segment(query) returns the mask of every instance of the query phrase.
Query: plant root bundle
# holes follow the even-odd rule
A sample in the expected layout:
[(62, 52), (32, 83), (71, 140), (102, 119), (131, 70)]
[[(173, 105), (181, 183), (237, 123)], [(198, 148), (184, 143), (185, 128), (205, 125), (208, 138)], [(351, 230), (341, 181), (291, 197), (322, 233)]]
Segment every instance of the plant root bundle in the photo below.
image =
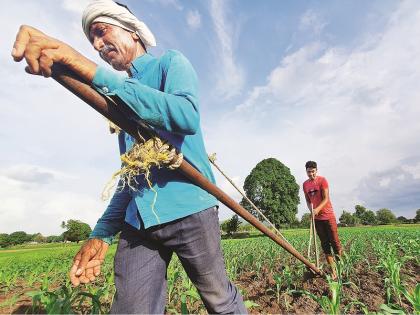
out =
[[(152, 183), (150, 177), (152, 167), (162, 168), (163, 167), (173, 170), (179, 167), (183, 161), (183, 157), (182, 153), (177, 153), (175, 148), (171, 146), (157, 137), (154, 137), (143, 143), (135, 143), (133, 147), (127, 152), (120, 156), (122, 163), (122, 168), (113, 174), (112, 177), (105, 187), (102, 194), (102, 199), (105, 200), (109, 199), (111, 190), (115, 185), (116, 180), (119, 175), (120, 179), (120, 183), (117, 189), (121, 190), (128, 186), (132, 190), (137, 191), (138, 182), (136, 178), (141, 175), (144, 176), (149, 188), (156, 193), (156, 192), (152, 187)], [(156, 194), (155, 196), (154, 205), (156, 198)]]

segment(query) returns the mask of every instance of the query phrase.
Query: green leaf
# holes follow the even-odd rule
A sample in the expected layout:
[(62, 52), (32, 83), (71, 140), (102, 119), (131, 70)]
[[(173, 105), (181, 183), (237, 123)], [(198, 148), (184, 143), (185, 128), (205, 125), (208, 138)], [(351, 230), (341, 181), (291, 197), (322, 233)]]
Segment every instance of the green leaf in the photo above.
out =
[(380, 307), (380, 310), (386, 314), (386, 315), (391, 314), (405, 315), (405, 313), (401, 310), (393, 309), (387, 305), (386, 304), (382, 304)]
[(245, 302), (244, 300), (244, 304), (247, 309), (250, 309), (254, 307), (258, 307), (260, 305), (250, 300), (246, 300)]

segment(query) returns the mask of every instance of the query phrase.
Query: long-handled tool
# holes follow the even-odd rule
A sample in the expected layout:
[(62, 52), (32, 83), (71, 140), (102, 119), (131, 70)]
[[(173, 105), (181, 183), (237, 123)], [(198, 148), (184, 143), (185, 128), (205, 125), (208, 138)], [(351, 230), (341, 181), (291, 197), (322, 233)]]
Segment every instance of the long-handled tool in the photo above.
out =
[(311, 227), (313, 238), (314, 247), (315, 253), (316, 267), (319, 268), (319, 257), (318, 250), (316, 233), (315, 224), (315, 215), (313, 210), (313, 206), (311, 203)]
[(309, 232), (309, 238), (308, 247), (307, 256), (310, 261), (311, 258), (312, 236), (312, 230), (313, 232), (312, 225), (312, 216), (311, 218)]
[[(142, 141), (149, 139), (152, 135), (152, 131), (145, 125), (132, 121), (126, 118), (122, 111), (129, 109), (117, 98), (110, 99), (103, 96), (97, 92), (75, 74), (62, 65), (54, 65), (52, 77), (58, 82), (93, 108), (136, 139)], [(214, 196), (221, 202), (274, 241), (303, 263), (317, 274), (323, 275), (322, 271), (307, 259), (292, 246), (279, 237), (253, 216), (240, 205), (205, 177), (184, 159), (178, 170), (180, 172), (194, 183)]]

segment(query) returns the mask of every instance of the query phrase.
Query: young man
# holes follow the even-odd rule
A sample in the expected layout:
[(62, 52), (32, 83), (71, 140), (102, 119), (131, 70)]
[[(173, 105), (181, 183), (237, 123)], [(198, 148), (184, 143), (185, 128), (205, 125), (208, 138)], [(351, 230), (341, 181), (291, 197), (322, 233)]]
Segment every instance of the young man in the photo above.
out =
[[(151, 314), (164, 313), (167, 293), (166, 272), (173, 253), (177, 254), (188, 275), (197, 288), (209, 313), (247, 313), (239, 290), (228, 280), (221, 251), (216, 199), (177, 172), (163, 168), (152, 170), (153, 191), (149, 187), (143, 177), (137, 178), (138, 186), (136, 190), (127, 187), (115, 193), (108, 207), (96, 225), (89, 240), (85, 243), (75, 257), (70, 273), (71, 282), (75, 285), (92, 281), (100, 274), (100, 267), (113, 236), (122, 231), (115, 258), (115, 276), (116, 294), (111, 309), (111, 313), (130, 313)], [(146, 47), (155, 46), (155, 39), (150, 30), (125, 7), (110, 0), (94, 0), (84, 11), (82, 21), (84, 33), (100, 56), (116, 70), (126, 72), (128, 77), (98, 66), (66, 44), (48, 36), (31, 27), (22, 26), (17, 36), (12, 55), (16, 61), (26, 59), (29, 73), (50, 76), (53, 63), (62, 63), (77, 74), (100, 93), (112, 97), (118, 97), (126, 107), (127, 118), (148, 123), (159, 135), (177, 148), (191, 164), (210, 180), (214, 180), (205, 149), (199, 121), (199, 106), (196, 74), (188, 60), (178, 51), (169, 51), (160, 58), (156, 58), (146, 52)], [(120, 154), (126, 153), (133, 145), (134, 138), (122, 131), (119, 135)], [(157, 191), (157, 201), (153, 201), (155, 195)]]
[(341, 244), (338, 236), (336, 219), (332, 205), (329, 196), (329, 189), (327, 180), (324, 177), (317, 175), (317, 163), (313, 161), (308, 161), (305, 165), (308, 178), (303, 184), (303, 189), (308, 209), (314, 213), (316, 230), (321, 242), (321, 245), (328, 263), (332, 267), (333, 273), (333, 277), (336, 277), (334, 266), (334, 258), (331, 249), (333, 249), (335, 255), (340, 256), (342, 253)]

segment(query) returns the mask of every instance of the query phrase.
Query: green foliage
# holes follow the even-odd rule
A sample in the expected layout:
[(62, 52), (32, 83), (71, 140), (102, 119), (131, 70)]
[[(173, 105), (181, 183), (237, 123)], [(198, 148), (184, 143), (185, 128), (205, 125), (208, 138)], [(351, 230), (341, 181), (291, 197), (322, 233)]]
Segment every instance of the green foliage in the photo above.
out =
[[(297, 207), (299, 203), (299, 186), (296, 182), (295, 177), (290, 173), (290, 169), (279, 161), (273, 158), (267, 158), (258, 163), (247, 177), (244, 184), (244, 189), (247, 196), (262, 212), (277, 228), (282, 224), (291, 224), (296, 222)], [(240, 203), (253, 214), (257, 215), (253, 209), (244, 198)]]
[(374, 212), (370, 210), (366, 210), (368, 211), (364, 212), (360, 219), (362, 224), (365, 225), (373, 225), (377, 224), (377, 220), (376, 216)]
[(414, 217), (414, 222), (417, 223), (419, 223), (420, 221), (420, 209), (417, 209), (415, 219)]
[(239, 220), (239, 218), (237, 214), (233, 215), (231, 219), (224, 221), (221, 225), (221, 227), (222, 231), (223, 231), (229, 235), (231, 235), (235, 232), (237, 232), (241, 223)]
[(295, 290), (294, 292), (303, 294), (308, 296), (319, 304), (324, 312), (327, 314), (334, 314), (338, 315), (344, 313), (340, 309), (342, 294), (342, 284), (337, 281), (333, 281), (330, 276), (327, 275), (327, 281), (329, 289), (330, 294), (319, 297), (312, 293), (308, 291), (300, 290)]
[(47, 243), (60, 242), (64, 241), (64, 236), (62, 235), (57, 236), (53, 235), (46, 237), (46, 241)]
[(32, 241), (39, 243), (45, 243), (47, 240), (46, 236), (45, 238), (41, 233), (37, 233), (33, 235), (31, 239), (32, 239)]
[(355, 207), (355, 211), (353, 215), (356, 219), (357, 217), (357, 222), (355, 223), (359, 223), (365, 225), (375, 225), (377, 221), (376, 217), (374, 212), (365, 208), (364, 206), (360, 205), (356, 205)]
[(400, 223), (410, 223), (410, 220), (403, 216), (398, 216), (396, 220)]
[(9, 235), (9, 241), (10, 245), (15, 245), (22, 244), (31, 240), (31, 236), (26, 233), (27, 232), (21, 231), (16, 231), (18, 232), (14, 232)]
[(342, 215), (340, 216), (339, 221), (342, 225), (347, 226), (354, 226), (360, 222), (358, 218), (349, 212), (343, 211)]
[(74, 241), (78, 242), (82, 240), (87, 239), (92, 231), (89, 225), (78, 220), (68, 220), (66, 224), (63, 220), (61, 227), (66, 229), (68, 230), (63, 233), (64, 240)]
[(9, 235), (5, 233), (1, 233), (0, 236), (0, 247), (7, 247), (11, 245), (10, 239)]
[[(254, 237), (246, 239), (234, 239), (222, 240), (222, 245), (228, 277), (238, 284), (247, 307), (254, 307), (251, 313), (274, 313), (274, 308), (265, 309), (266, 297), (281, 303), (282, 309), (276, 310), (283, 313), (289, 302), (296, 303), (297, 297), (294, 290), (306, 290), (312, 294), (325, 311), (318, 308), (316, 312), (350, 314), (361, 313), (377, 314), (379, 305), (363, 305), (360, 301), (367, 292), (360, 287), (358, 266), (364, 266), (365, 259), (369, 259), (371, 270), (380, 269), (381, 273), (374, 272), (386, 285), (383, 291), (378, 291), (377, 296), (380, 300), (387, 295), (386, 288), (391, 288), (390, 302), (379, 310), (381, 314), (401, 314), (402, 310), (407, 314), (419, 314), (420, 285), (415, 283), (415, 273), (406, 281), (409, 274), (403, 273), (405, 264), (401, 266), (401, 275), (398, 274), (398, 264), (409, 259), (410, 265), (418, 264), (420, 248), (420, 226), (406, 226), (381, 225), (383, 226), (343, 228), (338, 231), (345, 250), (343, 256), (337, 263), (337, 273), (340, 277), (334, 281), (330, 280), (322, 286), (311, 287), (312, 280), (302, 282), (306, 267), (289, 255), (279, 246), (267, 237)], [(19, 305), (28, 303), (27, 294), (32, 298), (33, 309), (29, 309), (27, 313), (66, 313), (87, 314), (108, 313), (112, 302), (112, 298), (115, 291), (112, 260), (116, 250), (115, 244), (111, 246), (101, 270), (101, 274), (93, 283), (75, 288), (71, 287), (68, 278), (68, 269), (80, 245), (72, 244), (39, 244), (12, 251), (0, 250), (0, 293), (11, 298), (4, 302), (4, 313), (13, 313)], [(177, 256), (174, 255), (167, 272), (168, 295), (167, 314), (191, 313), (198, 314), (205, 313), (204, 307), (186, 274)], [(308, 230), (283, 230), (286, 239), (301, 253), (307, 249)], [(267, 283), (268, 290), (265, 296), (255, 295), (255, 284)], [(352, 286), (359, 286), (359, 289), (346, 290), (350, 284), (352, 280)], [(250, 282), (238, 281), (245, 275)], [(398, 305), (399, 301), (398, 292), (402, 300), (402, 304)], [(292, 303), (288, 312), (294, 312)], [(25, 288), (33, 288), (31, 292), (27, 292)], [(268, 279), (273, 276), (270, 287)], [(350, 307), (358, 306), (358, 311)], [(322, 279), (315, 279), (318, 284)], [(387, 249), (393, 247), (392, 251)]]
[(300, 223), (300, 227), (303, 228), (308, 228), (310, 227), (311, 219), (311, 214), (309, 213), (304, 213), (302, 217)]
[(242, 223), (239, 227), (239, 231), (242, 232), (256, 232), (258, 231), (254, 226), (249, 223), (245, 222), (246, 223)]
[(379, 210), (376, 213), (377, 220), (379, 224), (389, 224), (394, 223), (396, 222), (396, 218), (394, 214), (393, 214), (391, 210), (384, 208)]
[(360, 205), (356, 205), (355, 207), (355, 211), (354, 215), (358, 218), (361, 219), (366, 212), (367, 210), (364, 206)]

